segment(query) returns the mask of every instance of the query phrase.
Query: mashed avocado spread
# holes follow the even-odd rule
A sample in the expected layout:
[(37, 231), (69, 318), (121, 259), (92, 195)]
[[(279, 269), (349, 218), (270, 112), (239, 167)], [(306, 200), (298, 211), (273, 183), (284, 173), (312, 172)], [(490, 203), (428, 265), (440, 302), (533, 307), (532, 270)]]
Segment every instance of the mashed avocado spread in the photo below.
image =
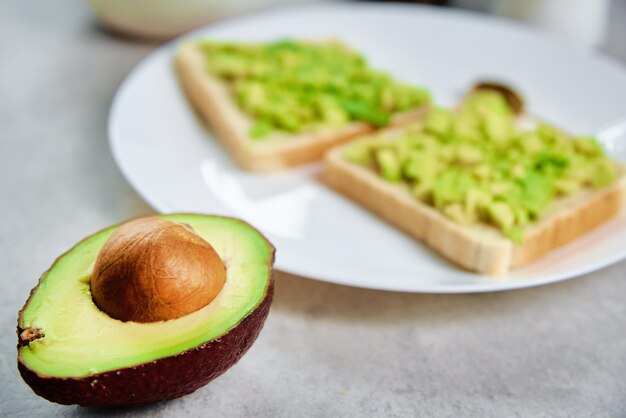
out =
[(569, 195), (587, 187), (597, 189), (612, 184), (617, 178), (616, 165), (605, 154), (599, 143), (594, 138), (582, 136), (572, 137), (543, 122), (532, 129), (521, 129), (516, 126), (513, 113), (501, 95), (494, 92), (485, 91), (472, 95), (455, 111), (440, 108), (432, 111), (424, 121), (410, 127), (397, 138), (371, 137), (351, 144), (344, 152), (344, 158), (351, 162), (371, 168), (387, 181), (406, 184), (417, 199), (435, 208), (451, 219), (461, 224), (487, 223), (499, 229), (507, 236), (517, 242), (523, 241), (524, 226), (539, 219), (556, 197)]
[(370, 68), (364, 57), (338, 42), (308, 43), (283, 40), (265, 44), (252, 44), (206, 41), (201, 41), (200, 45), (207, 58), (208, 70), (215, 76), (227, 82), (232, 89), (238, 105), (255, 120), (249, 132), (251, 138), (263, 138), (276, 131), (295, 133), (312, 130), (321, 126), (340, 126), (352, 121), (366, 121), (378, 127), (388, 125), (392, 113), (405, 111), (429, 103), (430, 95), (426, 89), (394, 81), (389, 74)]

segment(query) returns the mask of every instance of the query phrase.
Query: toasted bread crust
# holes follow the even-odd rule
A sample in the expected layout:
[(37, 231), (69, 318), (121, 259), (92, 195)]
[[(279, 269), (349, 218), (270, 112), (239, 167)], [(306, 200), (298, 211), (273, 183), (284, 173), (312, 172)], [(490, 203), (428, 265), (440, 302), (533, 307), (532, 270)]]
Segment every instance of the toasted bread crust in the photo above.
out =
[[(194, 42), (187, 42), (182, 44), (175, 56), (174, 65), (181, 85), (192, 105), (214, 131), (231, 156), (241, 168), (253, 171), (274, 171), (320, 160), (328, 149), (374, 130), (371, 125), (363, 122), (354, 122), (340, 128), (332, 128), (317, 132), (294, 135), (274, 134), (259, 141), (250, 140), (248, 133), (252, 120), (239, 109), (225, 83), (209, 74), (205, 67), (206, 58)], [(423, 107), (394, 115), (391, 125), (403, 125), (420, 118), (426, 113), (428, 106)]]
[(561, 203), (558, 211), (553, 213), (544, 220), (528, 230), (525, 236), (524, 245), (515, 246), (511, 266), (516, 267), (527, 264), (540, 258), (552, 250), (567, 244), (587, 233), (618, 214), (624, 206), (626, 195), (626, 178), (622, 175), (616, 183), (604, 189), (597, 191), (586, 190)]
[(614, 216), (623, 208), (626, 195), (626, 178), (623, 174), (616, 183), (600, 191), (585, 191), (555, 204), (555, 209), (539, 223), (528, 227), (523, 245), (517, 245), (495, 228), (485, 225), (464, 226), (452, 221), (435, 209), (414, 198), (407, 186), (387, 183), (371, 170), (345, 161), (342, 156), (343, 146), (328, 153), (325, 159), (322, 180), (333, 188), (429, 246), (451, 261), (468, 270), (491, 275), (505, 274), (510, 268), (525, 265), (545, 255), (552, 250), (573, 241)]

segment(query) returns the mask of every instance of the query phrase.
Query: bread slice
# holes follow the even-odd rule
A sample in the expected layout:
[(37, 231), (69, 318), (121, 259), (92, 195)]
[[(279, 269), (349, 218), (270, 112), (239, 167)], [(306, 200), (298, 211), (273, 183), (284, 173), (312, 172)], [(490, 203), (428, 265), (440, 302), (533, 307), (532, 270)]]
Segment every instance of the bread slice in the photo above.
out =
[[(619, 213), (626, 201), (626, 168), (616, 162), (620, 175), (617, 181), (607, 188), (596, 191), (586, 189), (576, 194), (556, 200), (539, 222), (529, 225), (525, 233), (523, 244), (518, 245), (501, 233), (497, 228), (484, 224), (465, 226), (452, 221), (436, 209), (421, 202), (413, 196), (406, 185), (388, 183), (372, 170), (346, 161), (343, 157), (344, 147), (339, 147), (327, 153), (321, 178), (330, 186), (432, 248), (448, 259), (468, 270), (491, 275), (502, 275), (512, 268), (522, 266), (540, 258), (552, 250), (573, 241)], [(385, 132), (385, 136), (392, 137), (401, 133), (403, 129), (392, 129)]]
[[(236, 163), (243, 169), (262, 172), (278, 170), (320, 160), (329, 148), (374, 130), (373, 126), (364, 122), (354, 122), (339, 128), (328, 128), (314, 132), (293, 135), (282, 133), (275, 133), (261, 140), (251, 140), (248, 135), (253, 120), (238, 107), (227, 84), (219, 79), (210, 75), (206, 68), (206, 58), (196, 42), (188, 40), (179, 47), (174, 60), (175, 69), (182, 87), (191, 103), (216, 134)], [(427, 105), (416, 109), (394, 115), (390, 125), (402, 125), (418, 119), (426, 113)]]

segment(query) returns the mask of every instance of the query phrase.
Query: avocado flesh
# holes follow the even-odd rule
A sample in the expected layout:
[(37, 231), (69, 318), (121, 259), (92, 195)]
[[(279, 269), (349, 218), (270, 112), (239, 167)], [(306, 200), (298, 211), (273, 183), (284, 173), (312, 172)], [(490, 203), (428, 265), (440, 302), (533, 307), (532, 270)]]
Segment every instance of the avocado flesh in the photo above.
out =
[(92, 300), (89, 285), (90, 276), (99, 250), (117, 226), (106, 229), (84, 240), (59, 259), (43, 277), (20, 315), (19, 328), (24, 329), (33, 327), (41, 330), (44, 336), (19, 349), (21, 362), (31, 370), (41, 375), (57, 377), (81, 377), (130, 367), (179, 354), (225, 335), (256, 308), (265, 297), (270, 282), (273, 248), (259, 233), (245, 223), (233, 219), (185, 214), (181, 215), (165, 215), (160, 217), (176, 222), (187, 223), (217, 251), (227, 268), (226, 284), (215, 300), (200, 310), (175, 320), (153, 323), (123, 322), (113, 319), (98, 309)]
[(370, 169), (383, 180), (407, 188), (419, 201), (436, 209), (452, 221), (464, 225), (484, 224), (496, 228), (516, 243), (522, 243), (526, 228), (550, 211), (551, 206), (559, 198), (571, 195), (583, 189), (601, 189), (614, 183), (619, 175), (616, 163), (606, 154), (596, 139), (584, 136), (571, 136), (546, 123), (539, 123), (533, 128), (518, 126), (514, 111), (500, 93), (488, 90), (473, 93), (455, 110), (441, 108), (432, 110), (425, 119), (408, 127), (399, 135), (392, 137), (380, 135), (355, 141), (345, 149), (343, 156), (347, 161)]
[(377, 127), (388, 125), (394, 113), (407, 111), (430, 103), (430, 94), (425, 88), (414, 86), (394, 80), (389, 74), (372, 68), (363, 56), (336, 41), (320, 42), (299, 42), (292, 40), (282, 40), (266, 43), (219, 42), (211, 40), (202, 40), (197, 43), (205, 56), (207, 71), (228, 85), (238, 106), (255, 121), (249, 131), (250, 138), (256, 140), (264, 139), (274, 132), (295, 133), (314, 131), (319, 128), (343, 126), (353, 121), (363, 121)]

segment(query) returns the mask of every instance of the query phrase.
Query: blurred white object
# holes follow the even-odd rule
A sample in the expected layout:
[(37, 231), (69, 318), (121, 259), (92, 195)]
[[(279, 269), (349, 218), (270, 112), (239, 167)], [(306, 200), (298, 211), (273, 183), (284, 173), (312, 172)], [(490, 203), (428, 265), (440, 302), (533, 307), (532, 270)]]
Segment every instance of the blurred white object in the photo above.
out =
[(162, 0), (88, 0), (94, 13), (104, 26), (116, 32), (137, 37), (155, 39), (167, 39), (216, 20), (242, 13), (257, 10), (269, 6), (290, 3), (302, 3), (307, 0)]
[(588, 47), (596, 47), (602, 44), (606, 31), (610, 1), (606, 0), (494, 0), (492, 4), (492, 11), (496, 14), (524, 21), (560, 34)]

